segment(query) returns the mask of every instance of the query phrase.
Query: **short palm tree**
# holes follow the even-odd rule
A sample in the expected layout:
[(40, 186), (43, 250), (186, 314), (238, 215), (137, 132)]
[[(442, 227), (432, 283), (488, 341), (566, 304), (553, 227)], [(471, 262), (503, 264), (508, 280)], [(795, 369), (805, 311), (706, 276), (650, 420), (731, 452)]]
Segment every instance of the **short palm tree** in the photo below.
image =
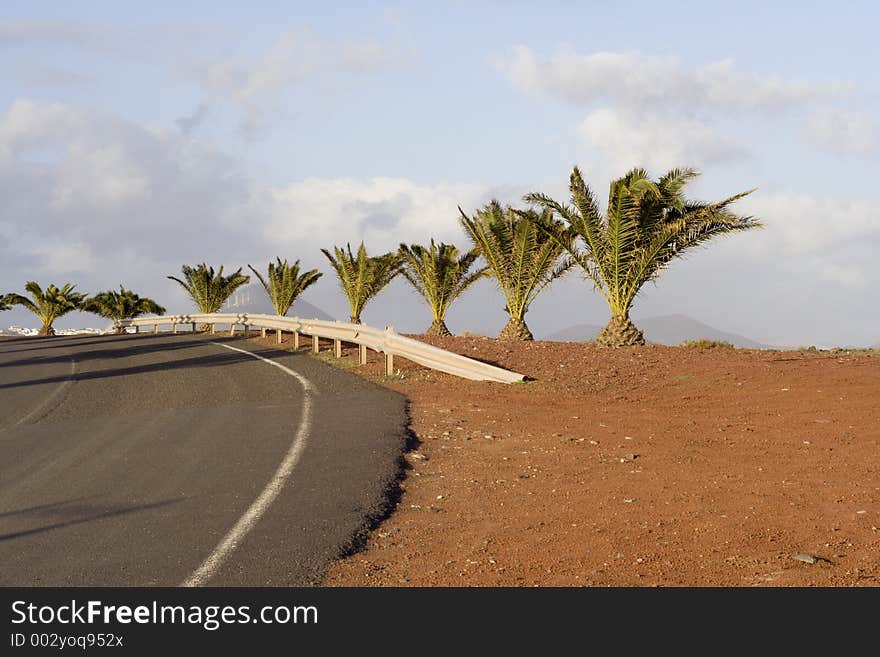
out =
[(371, 257), (368, 254), (362, 241), (355, 257), (348, 243), (345, 250), (335, 246), (333, 255), (326, 249), (322, 249), (323, 254), (327, 257), (336, 272), (343, 291), (347, 297), (350, 305), (350, 322), (361, 323), (361, 314), (366, 304), (383, 290), (401, 271), (401, 260), (399, 255), (393, 252)]
[(595, 340), (599, 346), (622, 346), (644, 344), (644, 335), (630, 322), (629, 313), (635, 298), (644, 284), (657, 278), (672, 260), (716, 237), (759, 227), (761, 223), (753, 217), (737, 215), (729, 209), (729, 205), (753, 192), (749, 190), (711, 204), (685, 199), (683, 191), (687, 184), (699, 175), (696, 170), (688, 168), (671, 170), (657, 180), (651, 180), (645, 170), (637, 168), (611, 183), (607, 210), (603, 213), (576, 166), (570, 178), (571, 205), (564, 205), (545, 195), (533, 193), (526, 196), (525, 200), (553, 212), (564, 220), (565, 225), (540, 221), (536, 224), (581, 267), (608, 303), (612, 316), (609, 323)]
[(226, 302), (236, 289), (250, 281), (250, 277), (241, 273), (241, 268), (227, 276), (223, 275), (224, 268), (223, 266), (215, 273), (214, 269), (203, 263), (195, 267), (182, 266), (183, 280), (172, 276), (167, 276), (181, 285), (202, 313), (217, 313)]
[(471, 219), (459, 208), (462, 226), (488, 264), (488, 269), (497, 281), (506, 302), (505, 310), (509, 316), (509, 321), (498, 336), (502, 339), (519, 340), (532, 340), (533, 336), (524, 321), (524, 317), (534, 299), (547, 285), (564, 274), (572, 264), (568, 259), (561, 259), (563, 247), (537, 227), (538, 222), (550, 226), (562, 224), (553, 218), (550, 210), (540, 214), (532, 210), (516, 210), (510, 207), (503, 207), (494, 199)]
[(429, 247), (401, 244), (399, 251), (403, 264), (402, 274), (429, 305), (433, 318), (433, 322), (427, 331), (428, 335), (450, 336), (450, 332), (444, 321), (445, 315), (451, 303), (475, 282), (485, 275), (487, 268), (483, 267), (472, 270), (474, 264), (479, 257), (479, 250), (475, 248), (463, 254), (455, 246), (443, 243), (436, 244), (432, 238)]
[(19, 294), (10, 294), (5, 297), (6, 304), (23, 306), (35, 314), (40, 319), (42, 324), (38, 334), (45, 336), (55, 335), (53, 324), (55, 320), (75, 310), (79, 310), (86, 296), (75, 291), (75, 284), (65, 284), (61, 289), (51, 284), (43, 291), (38, 283), (30, 281), (25, 284), (25, 290), (31, 295), (31, 299)]
[(252, 266), (248, 265), (263, 286), (271, 301), (278, 315), (283, 316), (287, 313), (296, 300), (307, 288), (315, 283), (323, 275), (316, 268), (300, 274), (300, 260), (295, 261), (292, 265), (276, 257), (276, 263), (269, 262), (267, 278), (265, 278)]
[[(115, 322), (134, 318), (144, 314), (152, 314), (161, 315), (165, 313), (165, 309), (153, 300), (148, 298), (143, 298), (120, 285), (119, 291), (111, 290), (97, 294), (85, 300), (81, 309), (85, 312), (90, 312)], [(125, 333), (125, 328), (117, 324), (116, 329), (117, 333)]]

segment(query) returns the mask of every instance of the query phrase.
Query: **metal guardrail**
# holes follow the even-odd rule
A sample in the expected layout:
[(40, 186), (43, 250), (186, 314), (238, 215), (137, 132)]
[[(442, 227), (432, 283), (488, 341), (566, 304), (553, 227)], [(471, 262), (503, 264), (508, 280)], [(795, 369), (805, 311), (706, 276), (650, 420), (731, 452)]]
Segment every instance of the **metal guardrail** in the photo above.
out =
[(229, 325), (230, 334), (234, 336), (237, 326), (260, 328), (263, 336), (271, 329), (276, 331), (278, 344), (282, 339), (282, 331), (293, 333), (294, 348), (298, 348), (300, 335), (312, 336), (312, 351), (318, 353), (320, 337), (334, 340), (334, 355), (341, 358), (342, 342), (359, 345), (359, 364), (366, 364), (368, 349), (384, 354), (386, 375), (394, 375), (394, 357), (398, 356), (432, 369), (468, 379), (506, 383), (524, 381), (524, 375), (453, 353), (395, 333), (392, 326), (381, 329), (359, 324), (259, 314), (190, 314), (138, 318), (116, 322), (111, 328), (134, 327), (137, 333), (141, 327), (152, 327), (155, 334), (161, 325), (171, 325), (172, 332), (176, 333), (181, 325), (190, 325), (194, 333), (199, 325), (210, 325), (212, 334), (216, 333), (217, 325)]

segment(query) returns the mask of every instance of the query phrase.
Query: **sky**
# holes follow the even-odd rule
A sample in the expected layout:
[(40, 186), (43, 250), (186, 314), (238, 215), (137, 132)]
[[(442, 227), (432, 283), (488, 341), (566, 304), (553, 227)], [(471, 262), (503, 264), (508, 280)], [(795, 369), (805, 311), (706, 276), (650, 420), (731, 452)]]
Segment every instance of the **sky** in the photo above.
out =
[[(577, 164), (600, 199), (611, 181), (638, 165), (658, 175), (675, 166), (695, 166), (703, 173), (687, 193), (707, 201), (755, 188), (736, 208), (765, 222), (765, 229), (726, 237), (676, 263), (637, 297), (633, 318), (680, 313), (767, 344), (864, 346), (880, 342), (880, 204), (873, 184), (880, 165), (880, 81), (874, 69), (880, 53), (874, 29), (880, 12), (874, 3), (561, 2), (187, 3), (50, 2), (6, 0), (0, 11), (0, 292), (22, 291), (25, 281), (76, 285), (90, 294), (123, 284), (179, 313), (192, 309), (177, 284), (167, 279), (187, 263), (262, 268), (277, 255), (326, 272), (303, 298), (342, 319), (348, 306), (319, 248), (364, 241), (370, 254), (436, 239), (468, 246), (458, 223), (458, 205), (469, 214), (491, 199), (520, 206), (524, 194), (538, 190), (565, 201), (570, 170)], [(575, 272), (542, 291), (525, 317), (537, 338), (578, 323), (604, 324), (610, 315), (599, 294)], [(447, 322), (453, 331), (497, 332), (507, 320), (498, 288), (486, 279), (452, 306)], [(365, 309), (365, 322), (420, 332), (432, 319), (420, 298), (400, 279)], [(37, 325), (19, 308), (0, 315), (0, 324)], [(93, 315), (71, 315), (58, 326), (101, 325)]]

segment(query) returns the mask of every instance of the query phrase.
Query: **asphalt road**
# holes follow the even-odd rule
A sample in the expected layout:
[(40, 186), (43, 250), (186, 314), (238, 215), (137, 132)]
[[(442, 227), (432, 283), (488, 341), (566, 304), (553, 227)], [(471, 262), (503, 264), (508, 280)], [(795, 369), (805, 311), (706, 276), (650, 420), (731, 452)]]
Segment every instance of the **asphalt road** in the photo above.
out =
[(7, 586), (174, 586), (188, 580), (215, 551), (270, 484), (300, 433), (304, 440), (289, 476), (274, 483), (278, 494), (240, 540), (235, 540), (202, 583), (209, 585), (300, 586), (318, 583), (327, 564), (350, 546), (387, 504), (386, 492), (395, 482), (405, 441), (406, 407), (402, 397), (308, 356), (263, 348), (242, 340), (215, 338), (219, 342), (256, 352), (290, 368), (308, 381), (314, 392), (306, 393), (297, 378), (254, 357), (213, 344), (207, 336), (143, 335), (0, 339), (0, 585)]

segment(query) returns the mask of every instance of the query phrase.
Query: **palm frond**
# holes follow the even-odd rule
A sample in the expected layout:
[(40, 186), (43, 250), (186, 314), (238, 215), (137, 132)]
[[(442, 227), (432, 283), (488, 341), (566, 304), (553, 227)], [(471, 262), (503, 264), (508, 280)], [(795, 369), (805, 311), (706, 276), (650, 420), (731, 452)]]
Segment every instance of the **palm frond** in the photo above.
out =
[(527, 202), (551, 212), (563, 222), (564, 228), (547, 224), (543, 219), (534, 216), (526, 217), (563, 249), (572, 263), (579, 265), (608, 303), (614, 316), (626, 317), (638, 292), (647, 281), (652, 280), (673, 260), (688, 250), (702, 245), (719, 236), (760, 227), (762, 223), (753, 217), (736, 215), (728, 207), (754, 190), (746, 191), (713, 203), (693, 202), (684, 197), (684, 188), (700, 174), (693, 168), (672, 169), (655, 181), (651, 179), (645, 169), (635, 168), (610, 184), (607, 208), (601, 213), (591, 192), (576, 166), (570, 178), (571, 205), (564, 205), (543, 194), (533, 193), (524, 197)]
[(461, 224), (479, 252), (486, 260), (488, 272), (496, 279), (506, 303), (505, 308), (512, 319), (521, 320), (536, 296), (544, 287), (567, 271), (568, 266), (562, 268), (556, 267), (565, 248), (560, 240), (552, 238), (552, 234), (561, 234), (564, 229), (563, 224), (553, 218), (550, 209), (539, 214), (531, 210), (518, 210), (511, 207), (502, 207), (498, 200), (493, 200), (471, 218), (459, 208)]
[(454, 245), (443, 243), (438, 244), (432, 239), (429, 246), (400, 244), (398, 252), (401, 258), (402, 274), (429, 306), (435, 321), (442, 322), (452, 302), (460, 296), (475, 282), (485, 275), (486, 268), (480, 268), (475, 271), (470, 271), (479, 257), (479, 251), (475, 248), (463, 254)]
[(223, 275), (224, 268), (222, 265), (216, 273), (213, 267), (209, 267), (205, 262), (194, 267), (183, 265), (181, 268), (183, 279), (172, 276), (166, 277), (180, 284), (202, 313), (217, 313), (223, 306), (236, 289), (250, 281), (250, 277), (241, 273), (241, 268), (228, 276)]
[(353, 323), (360, 323), (362, 312), (367, 303), (378, 295), (401, 271), (402, 266), (401, 257), (398, 253), (392, 252), (370, 257), (362, 241), (356, 255), (351, 252), (351, 244), (347, 244), (345, 250), (334, 245), (332, 254), (328, 249), (321, 249), (336, 273), (341, 288), (350, 303), (350, 318)]
[(118, 291), (114, 290), (98, 293), (84, 301), (81, 310), (93, 313), (114, 321), (130, 319), (146, 314), (153, 314), (160, 315), (165, 313), (165, 309), (153, 300), (149, 298), (141, 297), (132, 291), (120, 286)]
[(265, 290), (278, 315), (284, 316), (303, 292), (323, 275), (315, 269), (300, 273), (300, 261), (296, 260), (293, 264), (288, 264), (286, 259), (282, 261), (280, 257), (276, 257), (276, 263), (269, 262), (267, 278), (264, 278), (253, 266), (247, 265), (255, 274)]

